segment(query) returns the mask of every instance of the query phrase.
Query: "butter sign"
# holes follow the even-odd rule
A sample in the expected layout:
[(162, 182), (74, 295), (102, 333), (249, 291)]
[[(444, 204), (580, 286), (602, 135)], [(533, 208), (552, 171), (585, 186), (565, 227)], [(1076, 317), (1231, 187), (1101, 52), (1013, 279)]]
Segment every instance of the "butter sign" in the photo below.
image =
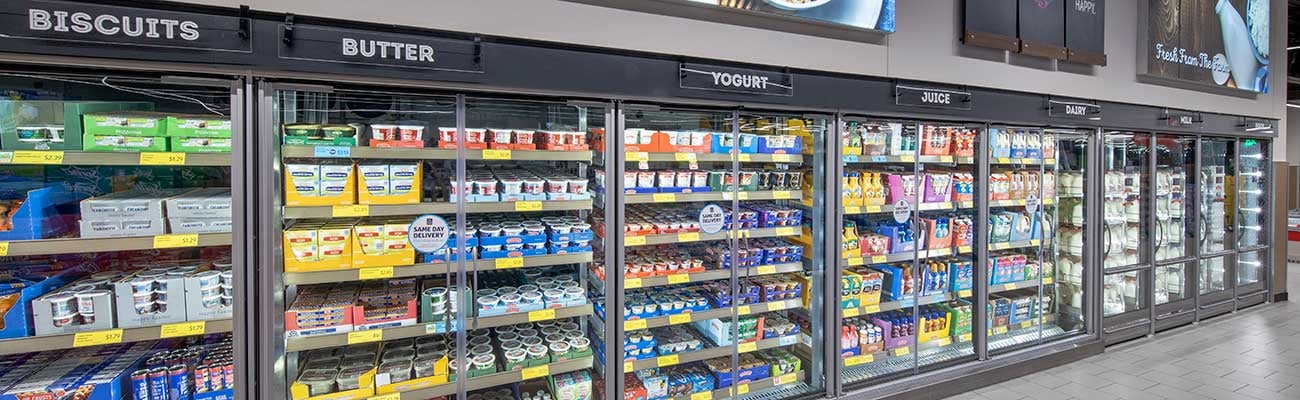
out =
[(344, 56), (358, 56), (366, 58), (393, 59), (434, 63), (434, 48), (428, 45), (352, 38), (344, 37), (342, 41), (342, 52)]
[(240, 52), (251, 52), (251, 32), (239, 17), (214, 15), (74, 2), (46, 0), (7, 0), (0, 3), (0, 37), (30, 40), (36, 43), (52, 45), (49, 41), (91, 43), (170, 48), (174, 49)]
[(298, 60), (307, 62), (299, 65), (319, 69), (323, 63), (333, 63), (335, 67), (346, 68), (348, 64), (406, 70), (431, 70), (461, 72), (483, 72), (482, 44), (476, 41), (450, 37), (379, 32), (303, 24), (287, 24), (281, 24), (278, 55), (281, 60)]
[(680, 74), (679, 84), (682, 89), (690, 89), (742, 93), (764, 95), (793, 96), (793, 74), (750, 69), (687, 63), (682, 63), (679, 68)]

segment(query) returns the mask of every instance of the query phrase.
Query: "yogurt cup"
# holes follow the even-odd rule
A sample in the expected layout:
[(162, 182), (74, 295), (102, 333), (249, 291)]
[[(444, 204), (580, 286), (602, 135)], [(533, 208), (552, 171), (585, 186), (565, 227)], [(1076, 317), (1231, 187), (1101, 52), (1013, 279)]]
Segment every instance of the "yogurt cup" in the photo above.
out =
[(523, 189), (523, 181), (518, 179), (503, 179), (501, 181), (503, 192), (504, 194), (515, 195), (522, 193)]
[(535, 336), (533, 337), (522, 338), (521, 342), (525, 348), (531, 348), (535, 346), (541, 345), (544, 341), (540, 338)]
[(539, 338), (539, 334), (537, 330), (529, 328), (530, 329), (521, 329), (516, 332), (525, 342), (529, 338)]
[(570, 351), (570, 346), (568, 342), (563, 341), (558, 342), (550, 343), (548, 347), (549, 347), (550, 353), (553, 357), (561, 357), (565, 355)]
[(549, 194), (562, 194), (566, 193), (567, 189), (568, 181), (564, 179), (558, 178), (547, 178), (545, 191)]
[(536, 195), (540, 195), (545, 193), (545, 181), (540, 179), (523, 179), (522, 184), (522, 193)]
[(480, 311), (489, 311), (494, 309), (498, 307), (500, 300), (497, 296), (485, 296), (477, 298), (477, 301)]
[(581, 352), (585, 352), (589, 349), (590, 343), (590, 339), (583, 337), (577, 337), (575, 338), (569, 338), (567, 342), (573, 351), (581, 353)]
[(567, 182), (567, 189), (569, 194), (583, 195), (587, 193), (588, 184), (588, 180), (584, 179), (568, 179)]
[(504, 349), (503, 354), (505, 358), (508, 363), (521, 363), (526, 359), (528, 355), (527, 350), (520, 348), (513, 349), (505, 350)]
[(538, 344), (527, 348), (527, 357), (534, 360), (546, 357), (548, 353), (549, 347)]

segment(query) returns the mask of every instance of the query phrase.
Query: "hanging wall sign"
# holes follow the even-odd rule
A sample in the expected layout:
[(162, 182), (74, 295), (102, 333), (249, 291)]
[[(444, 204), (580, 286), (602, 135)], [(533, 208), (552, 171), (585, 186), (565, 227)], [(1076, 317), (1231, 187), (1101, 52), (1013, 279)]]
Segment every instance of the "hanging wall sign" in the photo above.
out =
[(1004, 0), (967, 0), (963, 2), (964, 8), (964, 31), (962, 39), (963, 43), (970, 45), (993, 48), (1011, 51), (1019, 51), (1020, 41), (1017, 36), (1017, 3)]
[[(1194, 83), (1264, 93), (1269, 91), (1269, 78), (1270, 64), (1271, 4), (1270, 0), (1147, 0), (1138, 2), (1146, 15), (1140, 18), (1139, 32), (1139, 72), (1145, 75)], [(1286, 53), (1278, 54), (1283, 62), (1281, 71), (1285, 72)]]
[(1072, 102), (1053, 100), (1049, 100), (1048, 113), (1050, 117), (1058, 118), (1077, 119), (1099, 120), (1101, 117), (1101, 106), (1096, 104), (1077, 102)]
[(1066, 59), (1072, 62), (1099, 65), (1107, 65), (1105, 50), (1105, 0), (1072, 0), (1065, 3), (1065, 45), (1068, 54)]
[(1168, 126), (1177, 127), (1190, 127), (1202, 122), (1200, 114), (1195, 112), (1176, 111), (1172, 110), (1166, 110), (1164, 118)]
[(1241, 126), (1246, 132), (1260, 134), (1271, 134), (1276, 132), (1274, 121), (1268, 120), (1242, 117), (1242, 121)]
[(251, 32), (243, 18), (139, 8), (44, 0), (7, 0), (0, 3), (0, 40), (27, 40), (38, 44), (45, 42), (98, 44), (117, 46), (133, 46), (233, 52), (252, 52)]
[(945, 108), (967, 110), (971, 109), (973, 100), (971, 92), (946, 89), (922, 87), (899, 84), (896, 87), (896, 105), (931, 107)]
[(779, 96), (792, 96), (794, 89), (793, 74), (750, 69), (707, 65), (691, 63), (682, 63), (679, 68), (681, 88)]
[(468, 72), (482, 72), (483, 68), (479, 43), (471, 40), (431, 37), (293, 24), (282, 24), (278, 56), (283, 59), (350, 64), (406, 69), (434, 70)]
[(1018, 0), (1019, 15), (1018, 22), (1018, 31), (1021, 44), (1020, 53), (1034, 56), (1058, 59), (1066, 58), (1065, 41), (1065, 0)]

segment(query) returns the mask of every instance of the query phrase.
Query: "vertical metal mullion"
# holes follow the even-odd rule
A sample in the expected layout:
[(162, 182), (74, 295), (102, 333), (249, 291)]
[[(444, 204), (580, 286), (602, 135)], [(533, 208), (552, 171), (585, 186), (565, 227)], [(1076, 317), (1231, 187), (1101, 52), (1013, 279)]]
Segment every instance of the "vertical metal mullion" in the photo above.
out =
[[(256, 373), (256, 398), (280, 398), (288, 396), (288, 383), (283, 313), (285, 304), (282, 268), (254, 268), (257, 284), (247, 286), (256, 286), (255, 302), (260, 312), (255, 312), (257, 321), (253, 352), (257, 364)], [(265, 82), (258, 82), (256, 101), (258, 105), (257, 120), (258, 132), (254, 133), (257, 159), (264, 165), (269, 165), (275, 173), (257, 175), (257, 190), (262, 194), (256, 198), (256, 212), (266, 211), (268, 215), (260, 215), (262, 223), (257, 224), (257, 259), (278, 266), (283, 258), (277, 242), (282, 235), (283, 222), (279, 205), (282, 204), (280, 154), (279, 149), (280, 135), (255, 133), (274, 132), (274, 104), (276, 91), (273, 85)]]
[(1193, 290), (1195, 325), (1201, 321), (1201, 284), (1200, 279), (1202, 267), (1202, 241), (1205, 234), (1200, 227), (1206, 222), (1201, 220), (1203, 210), (1202, 199), (1204, 195), (1202, 192), (1205, 182), (1201, 182), (1200, 176), (1203, 170), (1203, 155), (1204, 147), (1203, 138), (1199, 135), (1195, 137), (1196, 157), (1195, 164), (1196, 170), (1192, 173), (1197, 177), (1194, 191), (1196, 223), (1193, 228), (1197, 234), (1194, 239), (1195, 245), (1194, 269), (1191, 274), (1193, 278)]
[[(1085, 288), (1085, 305), (1091, 308), (1090, 312), (1094, 330), (1103, 340), (1105, 318), (1102, 302), (1104, 287), (1104, 269), (1102, 249), (1102, 227), (1107, 223), (1103, 217), (1103, 209), (1105, 202), (1103, 178), (1105, 155), (1104, 130), (1098, 129), (1092, 133), (1087, 156), (1090, 160), (1090, 168), (1085, 174), (1085, 184), (1094, 190), (1085, 190), (1086, 216), (1085, 229), (1092, 225), (1085, 236), (1089, 240), (1085, 245), (1085, 267), (1086, 279), (1092, 288)], [(1087, 193), (1102, 193), (1101, 201), (1096, 201), (1097, 197), (1088, 198)]]
[(1243, 232), (1241, 210), (1245, 205), (1242, 201), (1241, 191), (1243, 186), (1241, 160), (1244, 141), (1235, 137), (1232, 141), (1236, 148), (1233, 155), (1235, 180), (1234, 184), (1233, 203), (1237, 205), (1236, 209), (1231, 211), (1235, 214), (1233, 220), (1233, 237), (1231, 238), (1234, 249), (1234, 260), (1230, 263), (1225, 263), (1225, 282), (1231, 282), (1232, 287), (1230, 291), (1234, 314), (1239, 308), (1238, 294), (1239, 280), (1240, 256), (1242, 252), (1239, 239)]
[[(465, 398), (467, 390), (466, 386), (468, 366), (466, 354), (467, 337), (469, 328), (466, 323), (467, 310), (472, 309), (467, 295), (462, 295), (459, 302), (461, 310), (457, 310), (456, 317), (456, 380), (456, 389), (457, 398)], [(467, 257), (464, 250), (467, 246), (467, 239), (464, 234), (466, 227), (466, 196), (457, 196), (456, 203), (456, 247), (453, 254), (456, 254), (456, 278), (457, 286), (463, 292), (473, 293), (467, 284), (465, 267)], [(456, 154), (455, 167), (457, 191), (462, 193), (466, 176), (466, 112), (465, 95), (459, 93), (456, 97)]]
[(259, 237), (253, 228), (260, 225), (255, 222), (258, 208), (252, 205), (257, 199), (255, 185), (248, 184), (257, 178), (248, 172), (259, 170), (256, 163), (258, 151), (252, 146), (257, 143), (252, 140), (253, 123), (254, 100), (251, 77), (246, 77), (231, 83), (232, 152), (231, 156), (232, 230), (235, 234), (232, 243), (233, 280), (242, 294), (234, 297), (232, 323), (235, 374), (240, 381), (235, 386), (235, 395), (239, 398), (250, 398), (249, 390), (254, 387), (257, 363), (252, 362), (256, 353), (248, 341), (259, 336), (252, 329), (258, 326), (256, 321), (258, 307), (252, 306), (258, 298), (253, 290), (251, 265), (256, 265), (253, 250), (257, 248), (255, 240)]
[[(1034, 300), (1035, 307), (1033, 308), (1037, 313), (1037, 329), (1038, 333), (1036, 343), (1040, 344), (1046, 342), (1043, 335), (1046, 319), (1046, 310), (1042, 302), (1046, 289), (1044, 284), (1046, 271), (1042, 268), (1046, 256), (1045, 249), (1050, 240), (1055, 246), (1054, 235), (1059, 224), (1052, 228), (1052, 238), (1047, 237), (1044, 226), (1039, 226), (1039, 246), (1037, 246), (1037, 258), (1039, 265), (1039, 274), (1037, 289), (1037, 296)], [(1042, 151), (1042, 136), (1046, 129), (1037, 131), (1040, 139), (1038, 171), (1039, 175), (1038, 191), (1036, 195), (1038, 204), (1035, 208), (1035, 212), (1030, 214), (1034, 224), (1044, 225), (1046, 212), (1042, 178), (1045, 174), (1046, 168), (1046, 158)], [(1056, 270), (1056, 260), (1053, 253), (1053, 274)], [(1059, 301), (1055, 301), (1059, 310)], [(1057, 223), (1054, 217), (1052, 223)]]
[(826, 383), (826, 395), (830, 397), (842, 395), (843, 362), (839, 356), (840, 337), (839, 332), (843, 322), (842, 309), (839, 299), (842, 271), (842, 256), (841, 245), (843, 224), (844, 220), (841, 177), (843, 173), (842, 142), (841, 138), (844, 121), (841, 113), (830, 118), (833, 122), (831, 141), (827, 139), (824, 156), (819, 160), (814, 152), (813, 163), (820, 161), (823, 170), (822, 185), (826, 190), (814, 190), (814, 208), (818, 207), (817, 199), (822, 199), (821, 205), (823, 210), (822, 247), (824, 252), (823, 267), (825, 279), (822, 292), (824, 309), (823, 320), (831, 322), (831, 326), (826, 326), (822, 337), (823, 357), (828, 367), (824, 367), (823, 375)]
[(983, 128), (976, 146), (976, 159), (975, 163), (978, 186), (976, 190), (977, 214), (975, 226), (983, 228), (976, 228), (974, 233), (976, 238), (975, 248), (972, 254), (977, 259), (973, 260), (974, 269), (973, 274), (975, 293), (974, 304), (975, 308), (972, 322), (973, 344), (978, 360), (988, 360), (988, 335), (989, 331), (988, 298), (989, 283), (988, 270), (988, 252), (989, 208), (988, 200), (990, 195), (989, 183), (990, 167), (989, 127), (986, 123)]
[(739, 157), (740, 137), (740, 113), (738, 109), (732, 111), (730, 119), (731, 123), (732, 146), (730, 150), (731, 171), (734, 175), (732, 187), (729, 191), (731, 195), (732, 224), (728, 240), (729, 256), (732, 261), (732, 266), (729, 270), (730, 295), (732, 299), (731, 306), (731, 319), (730, 324), (732, 343), (730, 350), (730, 361), (731, 371), (737, 371), (739, 363), (738, 357), (739, 333), (738, 308), (739, 278), (737, 269), (739, 265), (738, 261), (739, 227), (739, 205), (740, 165)]
[[(922, 178), (920, 150), (923, 146), (922, 141), (922, 121), (913, 121), (915, 149), (913, 153), (913, 167), (912, 171), (914, 186), (914, 198), (911, 213), (909, 220), (912, 225), (913, 239), (913, 255), (910, 267), (914, 283), (920, 275), (921, 256), (920, 235), (927, 235), (921, 227), (920, 207), (924, 194), (924, 187)], [(918, 352), (919, 344), (917, 339), (920, 334), (919, 307), (919, 294), (921, 290), (921, 285), (913, 284), (911, 317), (916, 331), (909, 345), (909, 351), (912, 361), (913, 374), (919, 374), (919, 356)]]
[(606, 236), (613, 230), (613, 243), (607, 237), (604, 263), (606, 267), (605, 296), (605, 336), (604, 345), (606, 385), (606, 400), (617, 400), (622, 398), (624, 391), (624, 375), (621, 363), (610, 362), (614, 360), (623, 360), (622, 345), (625, 336), (623, 311), (625, 301), (624, 288), (625, 270), (621, 267), (624, 263), (624, 222), (625, 216), (622, 197), (624, 192), (622, 176), (626, 168), (623, 133), (625, 121), (621, 103), (616, 102), (611, 105), (610, 118), (607, 122), (604, 153), (606, 170), (615, 173), (607, 173), (605, 185), (608, 189), (604, 195), (603, 203), (606, 220)]
[[(1268, 190), (1267, 195), (1261, 194), (1261, 198), (1267, 203), (1261, 207), (1261, 212), (1265, 214), (1261, 224), (1261, 239), (1267, 238), (1268, 246), (1262, 249), (1268, 260), (1263, 263), (1264, 267), (1260, 277), (1265, 295), (1265, 303), (1273, 303), (1272, 293), (1273, 279), (1274, 248), (1276, 244), (1272, 239), (1274, 235), (1274, 205), (1276, 193), (1274, 189), (1275, 183), (1274, 159), (1272, 153), (1274, 146), (1272, 140), (1260, 140), (1261, 143), (1267, 143), (1268, 153), (1261, 151), (1261, 155), (1268, 161), (1262, 159), (1261, 163), (1266, 171), (1267, 182), (1261, 186), (1261, 190)], [(1263, 230), (1267, 230), (1267, 234), (1264, 234)]]
[(1158, 194), (1156, 189), (1157, 183), (1157, 158), (1158, 138), (1156, 132), (1148, 133), (1148, 150), (1146, 171), (1148, 175), (1147, 180), (1148, 184), (1145, 192), (1148, 196), (1143, 206), (1148, 216), (1148, 225), (1142, 228), (1148, 238), (1151, 238), (1151, 245), (1144, 249), (1138, 249), (1148, 251), (1147, 272), (1145, 279), (1147, 286), (1145, 295), (1148, 308), (1148, 336), (1154, 336), (1156, 331), (1155, 276), (1155, 266), (1157, 258), (1157, 246), (1159, 242), (1155, 233), (1159, 224), (1155, 205)]

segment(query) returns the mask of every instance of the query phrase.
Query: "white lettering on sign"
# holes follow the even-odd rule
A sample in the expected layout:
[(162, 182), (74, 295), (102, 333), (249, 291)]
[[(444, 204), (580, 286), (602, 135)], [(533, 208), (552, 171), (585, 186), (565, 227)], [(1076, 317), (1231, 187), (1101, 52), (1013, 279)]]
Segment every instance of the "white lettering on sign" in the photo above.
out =
[(1179, 116), (1179, 123), (1185, 125), (1189, 125), (1193, 124), (1194, 121), (1192, 116)]
[(194, 41), (200, 38), (199, 26), (195, 21), (154, 18), (124, 15), (120, 16), (107, 14), (93, 15), (82, 12), (55, 11), (29, 8), (29, 29), (33, 31), (42, 31), (69, 32), (83, 34), (97, 34), (107, 36), (123, 35), (133, 37), (161, 38), (170, 40), (175, 39)]
[(396, 42), (348, 38), (342, 38), (342, 54), (346, 56), (358, 56), (369, 58), (390, 59), (432, 63), (436, 61), (434, 57), (435, 52), (433, 46)]
[(935, 92), (923, 92), (921, 98), (922, 102), (926, 103), (937, 104), (944, 104), (946, 105), (951, 104), (951, 94), (947, 93)]
[(1083, 116), (1087, 114), (1087, 107), (1082, 105), (1065, 105), (1065, 113), (1068, 115), (1076, 115)]
[(721, 72), (710, 72), (714, 80), (714, 85), (743, 88), (766, 89), (769, 77), (754, 75), (737, 74)]
[(1094, 0), (1075, 0), (1074, 3), (1075, 10), (1079, 12), (1084, 13), (1096, 14), (1096, 4)]

